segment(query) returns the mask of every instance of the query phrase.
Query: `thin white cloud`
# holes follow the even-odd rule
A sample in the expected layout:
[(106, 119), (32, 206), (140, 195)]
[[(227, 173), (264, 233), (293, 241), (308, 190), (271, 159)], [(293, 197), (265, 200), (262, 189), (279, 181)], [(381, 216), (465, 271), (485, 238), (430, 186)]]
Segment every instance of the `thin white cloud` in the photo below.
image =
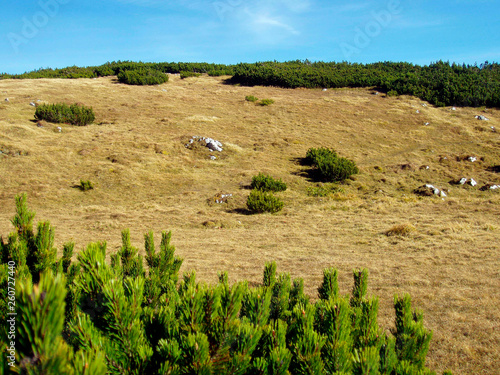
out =
[(290, 33), (294, 35), (299, 35), (300, 33), (290, 25), (283, 22), (277, 17), (272, 17), (266, 14), (260, 14), (258, 15), (253, 15), (253, 23), (258, 27), (279, 28), (285, 30)]

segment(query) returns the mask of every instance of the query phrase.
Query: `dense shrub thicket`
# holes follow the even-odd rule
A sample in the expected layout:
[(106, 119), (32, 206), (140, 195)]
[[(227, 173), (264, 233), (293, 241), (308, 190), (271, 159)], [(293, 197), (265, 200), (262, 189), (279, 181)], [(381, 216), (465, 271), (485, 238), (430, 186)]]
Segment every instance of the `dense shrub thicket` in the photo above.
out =
[(178, 74), (182, 71), (188, 72), (209, 73), (212, 75), (233, 75), (233, 66), (229, 66), (223, 64), (170, 62), (155, 63), (124, 61), (112, 61), (99, 66), (80, 67), (74, 66), (60, 69), (44, 68), (16, 75), (6, 74), (0, 74), (0, 79), (9, 79), (7, 78), (22, 79), (55, 78), (89, 78), (109, 76), (117, 76), (121, 71), (134, 70), (149, 69), (166, 73)]
[(68, 106), (67, 104), (62, 103), (60, 104), (43, 104), (36, 107), (35, 114), (35, 120), (43, 120), (55, 123), (66, 123), (78, 126), (84, 126), (90, 124), (96, 119), (92, 107), (87, 107), (76, 103)]
[(496, 63), (485, 63), (479, 66), (452, 64), (440, 61), (426, 66), (421, 66), (405, 63), (380, 62), (371, 64), (310, 62), (292, 61), (287, 63), (267, 62), (251, 64), (238, 64), (234, 69), (234, 74), (230, 82), (248, 85), (269, 85), (290, 88), (304, 87), (311, 88), (368, 87), (376, 87), (385, 92), (393, 91), (400, 95), (405, 94), (413, 95), (436, 105), (479, 106), (487, 106), (500, 107), (500, 65)]
[(359, 170), (354, 161), (348, 159), (343, 157), (339, 157), (335, 151), (323, 147), (321, 148), (312, 148), (307, 151), (305, 159), (304, 158), (305, 163), (314, 166), (321, 179), (330, 182), (340, 182), (344, 181), (353, 175), (359, 173)]
[(181, 71), (180, 74), (180, 78), (183, 79), (193, 77), (200, 77), (201, 75), (201, 73), (190, 71)]
[(284, 191), (287, 189), (287, 185), (281, 179), (277, 180), (271, 176), (261, 173), (257, 174), (259, 175), (253, 177), (251, 184), (252, 189), (255, 189), (263, 191), (273, 191), (275, 192)]
[(142, 69), (127, 70), (123, 70), (118, 74), (117, 78), (119, 82), (131, 85), (158, 85), (164, 83), (168, 81), (168, 75), (160, 71), (147, 68), (140, 68)]
[[(5, 324), (0, 325), (0, 373), (51, 374), (138, 374), (312, 374), (388, 374), (429, 375), (435, 373), (424, 366), (432, 334), (423, 324), (423, 313), (412, 310), (410, 295), (394, 296), (395, 326), (390, 333), (378, 326), (378, 297), (367, 297), (367, 270), (354, 270), (354, 286), (351, 295), (340, 295), (335, 268), (324, 269), (322, 282), (318, 289), (319, 300), (313, 304), (304, 293), (303, 279), (291, 279), (288, 273), (276, 274), (276, 262), (266, 263), (262, 286), (250, 288), (247, 281), (229, 285), (227, 273), (219, 273), (219, 283), (212, 285), (196, 282), (195, 272), (185, 273), (179, 284), (178, 273), (183, 260), (174, 256), (175, 248), (170, 244), (171, 234), (163, 232), (159, 252), (155, 248), (153, 232), (145, 234), (145, 259), (149, 270), (144, 269), (143, 258), (131, 244), (129, 230), (122, 231), (122, 248), (106, 262), (106, 243), (91, 243), (77, 255), (77, 262), (72, 261), (74, 243), (65, 243), (62, 257), (57, 260), (54, 245), (54, 231), (48, 222), (39, 223), (36, 233), (33, 229), (34, 213), (28, 210), (25, 195), (16, 197), (17, 213), (12, 221), (16, 230), (6, 241), (0, 239), (0, 320), (15, 319), (14, 332)], [(16, 316), (8, 315), (15, 306)]]
[(183, 72), (206, 73), (213, 76), (229, 75), (233, 77), (227, 82), (247, 85), (268, 85), (289, 88), (305, 87), (310, 88), (372, 87), (396, 95), (408, 94), (416, 96), (438, 106), (448, 105), (477, 107), (481, 106), (500, 107), (500, 64), (486, 62), (478, 66), (439, 61), (426, 66), (421, 66), (403, 62), (381, 62), (369, 64), (325, 62), (296, 61), (243, 63), (235, 65), (200, 63), (150, 63), (125, 61), (109, 62), (100, 66), (82, 67), (73, 66), (61, 69), (41, 69), (17, 75), (0, 74), (0, 78), (88, 78), (115, 75), (127, 70), (150, 69), (166, 73), (178, 73)]

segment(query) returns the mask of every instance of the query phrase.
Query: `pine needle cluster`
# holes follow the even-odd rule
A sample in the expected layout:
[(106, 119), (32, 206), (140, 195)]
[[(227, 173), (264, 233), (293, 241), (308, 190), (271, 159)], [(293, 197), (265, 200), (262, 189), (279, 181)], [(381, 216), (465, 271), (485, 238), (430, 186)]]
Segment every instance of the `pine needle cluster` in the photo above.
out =
[[(17, 286), (15, 295), (16, 307), (15, 369), (18, 373), (39, 374), (282, 374), (435, 374), (424, 366), (432, 333), (423, 326), (423, 313), (411, 310), (411, 300), (408, 294), (394, 299), (396, 319), (392, 333), (382, 330), (377, 324), (378, 302), (377, 297), (367, 297), (367, 270), (355, 270), (352, 296), (339, 294), (337, 269), (326, 269), (318, 292), (319, 300), (313, 304), (304, 293), (303, 279), (292, 280), (288, 273), (277, 274), (275, 262), (266, 263), (262, 286), (252, 288), (244, 281), (229, 285), (227, 273), (219, 273), (219, 282), (213, 285), (197, 282), (195, 272), (185, 273), (180, 281), (178, 275), (182, 260), (174, 255), (175, 249), (170, 243), (172, 233), (162, 232), (160, 248), (155, 247), (153, 231), (144, 235), (147, 269), (137, 247), (132, 247), (129, 230), (122, 231), (122, 246), (108, 264), (106, 243), (89, 243), (72, 262), (74, 243), (65, 244), (62, 258), (56, 259), (53, 229), (48, 222), (40, 223), (35, 234), (32, 224), (34, 213), (27, 209), (25, 195), (16, 198), (17, 213), (12, 222), (17, 230), (8, 237), (8, 242), (0, 241), (0, 282), (2, 294), (0, 301), (0, 318), (5, 321), (8, 310), (5, 292), (10, 274), (14, 274)], [(0, 351), (5, 354), (7, 346), (7, 331), (4, 324), (0, 331)], [(12, 369), (3, 354), (0, 358), (0, 373), (9, 373)]]

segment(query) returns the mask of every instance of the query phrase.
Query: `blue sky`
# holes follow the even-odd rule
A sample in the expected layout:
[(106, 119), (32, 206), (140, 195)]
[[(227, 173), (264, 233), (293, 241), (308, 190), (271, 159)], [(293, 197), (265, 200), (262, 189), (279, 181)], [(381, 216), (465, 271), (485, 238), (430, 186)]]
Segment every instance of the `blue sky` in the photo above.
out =
[(469, 64), (500, 61), (500, 0), (445, 0), (441, 1), (365, 0), (340, 1), (300, 0), (181, 0), (177, 1), (161, 0), (18, 0), (6, 2), (2, 5), (0, 29), (0, 72), (19, 73), (45, 67), (59, 68), (74, 65), (83, 66), (100, 65), (108, 61), (125, 60), (155, 62), (168, 61), (230, 63), (276, 60), (346, 61), (367, 63), (381, 61), (404, 61), (424, 65), (440, 60)]

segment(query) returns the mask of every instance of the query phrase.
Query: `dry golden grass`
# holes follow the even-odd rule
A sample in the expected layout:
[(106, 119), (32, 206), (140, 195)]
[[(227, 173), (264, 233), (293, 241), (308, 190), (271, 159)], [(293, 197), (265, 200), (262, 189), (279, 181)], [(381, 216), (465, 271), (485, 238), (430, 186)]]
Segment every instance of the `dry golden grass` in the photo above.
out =
[[(143, 249), (143, 234), (152, 228), (159, 240), (161, 230), (172, 230), (178, 256), (184, 257), (183, 271), (195, 269), (200, 280), (215, 282), (217, 271), (227, 270), (231, 281), (246, 279), (260, 284), (265, 261), (277, 260), (278, 271), (304, 278), (307, 292), (315, 298), (324, 268), (333, 266), (339, 268), (341, 293), (349, 293), (352, 287), (352, 268), (369, 268), (369, 293), (380, 296), (380, 324), (386, 328), (394, 327), (393, 296), (397, 293), (410, 292), (414, 306), (424, 311), (426, 325), (434, 331), (427, 366), (440, 372), (448, 368), (457, 374), (496, 374), (500, 360), (500, 264), (499, 191), (479, 191), (478, 187), (486, 183), (500, 184), (500, 175), (486, 168), (500, 164), (500, 133), (491, 132), (490, 125), (500, 129), (499, 110), (435, 108), (411, 97), (385, 98), (365, 89), (315, 90), (228, 86), (219, 78), (201, 77), (182, 80), (172, 75), (168, 83), (152, 87), (136, 87), (117, 84), (113, 78), (70, 80), (0, 80), (0, 182), (0, 233), (5, 236), (13, 230), (10, 221), (15, 212), (14, 196), (26, 191), (30, 207), (37, 212), (36, 220), (49, 220), (56, 229), (57, 247), (72, 239), (80, 250), (89, 241), (107, 240), (110, 252), (120, 248), (120, 230), (130, 227), (133, 244)], [(307, 168), (299, 163), (309, 147), (333, 147), (339, 155), (354, 159), (362, 172), (343, 186), (342, 191), (325, 197), (311, 197), (307, 191), (316, 184), (308, 179)], [(33, 120), (34, 108), (28, 104), (39, 99), (47, 103), (78, 102), (94, 108), (97, 124), (85, 127), (63, 126), (60, 134), (53, 123), (38, 127)], [(251, 177), (262, 171), (286, 182), (289, 190), (279, 194), (286, 204), (283, 211), (275, 215), (247, 215), (244, 209)], [(211, 162), (205, 150), (188, 150), (183, 146), (193, 135), (208, 136), (221, 141), (226, 147), (220, 159)], [(449, 190), (448, 198), (418, 197), (411, 192), (426, 182)], [(385, 236), (387, 229), (408, 222), (417, 228), (408, 236)], [(247, 94), (276, 101), (271, 106), (263, 107), (244, 101)], [(228, 205), (207, 203), (219, 192), (234, 194)], [(472, 177), (480, 183), (477, 187), (450, 185), (449, 180)], [(96, 188), (85, 193), (74, 187), (81, 180), (90, 180)], [(473, 115), (485, 112), (490, 122), (479, 122)], [(466, 156), (477, 156), (478, 162), (462, 160)]]
[(412, 233), (416, 231), (416, 228), (411, 224), (406, 223), (408, 224), (403, 224), (394, 226), (390, 229), (384, 232), (388, 236), (398, 236), (407, 237), (411, 235)]

